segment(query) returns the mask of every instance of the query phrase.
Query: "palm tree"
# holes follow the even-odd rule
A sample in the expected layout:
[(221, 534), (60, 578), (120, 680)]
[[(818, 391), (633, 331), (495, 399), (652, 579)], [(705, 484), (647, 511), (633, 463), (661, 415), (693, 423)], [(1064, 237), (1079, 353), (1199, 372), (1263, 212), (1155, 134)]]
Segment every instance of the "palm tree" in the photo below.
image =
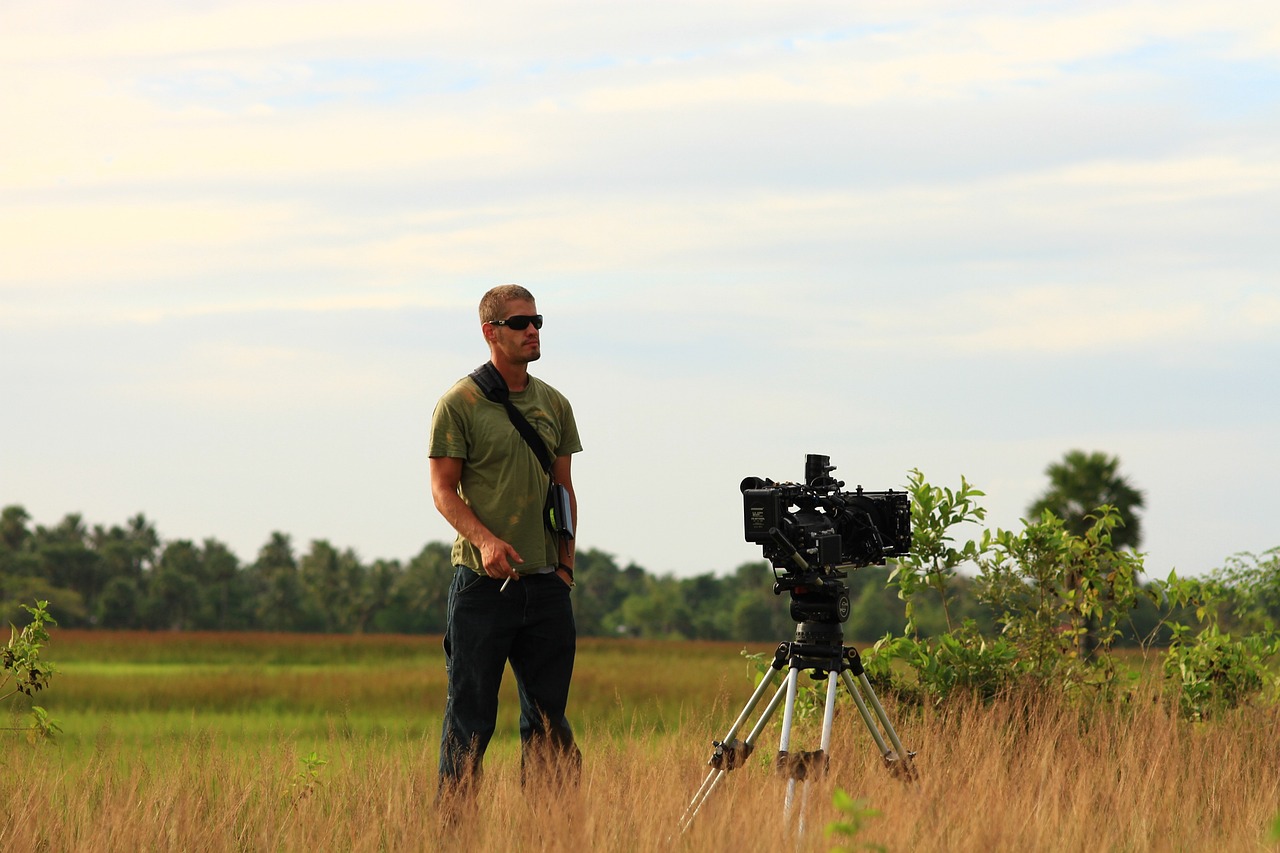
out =
[(32, 519), (23, 506), (11, 505), (5, 507), (0, 515), (0, 544), (14, 551), (21, 549), (31, 534), (26, 523)]
[(1113, 532), (1112, 542), (1115, 547), (1129, 547), (1136, 550), (1141, 543), (1141, 523), (1135, 511), (1144, 507), (1144, 494), (1131, 485), (1127, 479), (1118, 473), (1120, 461), (1101, 452), (1087, 453), (1081, 450), (1073, 450), (1065, 454), (1062, 461), (1050, 464), (1045, 471), (1050, 480), (1050, 487), (1028, 507), (1029, 518), (1037, 518), (1047, 509), (1064, 521), (1068, 532), (1082, 537), (1092, 524), (1087, 517), (1104, 505), (1115, 507), (1124, 525)]

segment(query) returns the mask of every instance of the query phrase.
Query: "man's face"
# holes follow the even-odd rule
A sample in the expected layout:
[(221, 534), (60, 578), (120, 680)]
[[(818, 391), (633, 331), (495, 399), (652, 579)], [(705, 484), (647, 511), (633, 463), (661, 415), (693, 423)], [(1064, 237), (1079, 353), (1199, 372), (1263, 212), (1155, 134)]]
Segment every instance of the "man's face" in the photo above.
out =
[[(486, 324), (486, 328), (489, 332), (487, 336), (497, 352), (501, 354), (507, 361), (517, 364), (526, 364), (540, 359), (540, 331), (530, 322), (523, 330), (517, 330), (505, 325)], [(536, 306), (533, 301), (518, 299), (508, 301), (500, 319), (505, 320), (514, 317), (531, 317), (537, 314)]]

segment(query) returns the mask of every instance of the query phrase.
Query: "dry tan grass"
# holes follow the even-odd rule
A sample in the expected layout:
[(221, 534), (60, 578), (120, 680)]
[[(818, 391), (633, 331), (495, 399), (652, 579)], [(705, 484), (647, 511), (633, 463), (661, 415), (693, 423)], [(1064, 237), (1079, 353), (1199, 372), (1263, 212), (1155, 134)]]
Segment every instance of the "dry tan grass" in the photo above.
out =
[[(634, 730), (622, 738), (601, 728), (581, 733), (585, 759), (581, 786), (576, 794), (520, 787), (515, 747), (500, 744), (491, 752), (476, 812), (457, 826), (443, 827), (435, 807), (435, 739), (352, 738), (336, 732), (319, 751), (329, 761), (310, 790), (298, 784), (299, 757), (290, 743), (248, 752), (216, 734), (199, 735), (147, 756), (105, 733), (90, 757), (82, 760), (49, 749), (12, 749), (0, 762), (0, 850), (377, 851), (389, 850), (702, 851), (828, 850), (840, 841), (823, 835), (823, 826), (840, 816), (831, 803), (837, 785), (881, 812), (856, 839), (894, 851), (1241, 851), (1277, 849), (1266, 840), (1267, 827), (1280, 809), (1280, 716), (1275, 708), (1246, 710), (1205, 725), (1178, 721), (1160, 701), (1087, 712), (1059, 703), (1010, 702), (907, 713), (890, 708), (905, 742), (918, 751), (919, 782), (904, 785), (885, 772), (857, 715), (843, 706), (836, 722), (830, 774), (809, 786), (803, 835), (782, 821), (783, 784), (768, 768), (777, 745), (778, 723), (771, 724), (749, 765), (730, 774), (686, 835), (677, 832), (678, 821), (705, 773), (711, 738), (722, 736), (734, 713), (723, 703), (674, 730)], [(794, 749), (814, 749), (817, 723), (804, 720), (794, 732)]]

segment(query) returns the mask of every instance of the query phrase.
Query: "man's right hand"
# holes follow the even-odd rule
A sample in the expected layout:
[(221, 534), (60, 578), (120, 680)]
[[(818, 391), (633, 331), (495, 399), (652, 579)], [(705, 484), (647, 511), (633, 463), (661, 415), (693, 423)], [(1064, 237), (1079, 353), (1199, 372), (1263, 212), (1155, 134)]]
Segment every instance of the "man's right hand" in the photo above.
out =
[(519, 576), (512, 564), (523, 564), (523, 560), (510, 544), (496, 537), (489, 537), (479, 547), (485, 572), (489, 577), (502, 580)]

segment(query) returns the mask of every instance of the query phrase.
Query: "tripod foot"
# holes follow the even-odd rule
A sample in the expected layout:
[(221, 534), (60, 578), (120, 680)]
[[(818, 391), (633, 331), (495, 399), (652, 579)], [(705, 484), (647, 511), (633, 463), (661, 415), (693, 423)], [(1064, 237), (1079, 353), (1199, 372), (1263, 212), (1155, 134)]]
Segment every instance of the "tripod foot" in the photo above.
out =
[(827, 771), (829, 764), (829, 758), (823, 749), (813, 751), (791, 752), (781, 751), (777, 754), (775, 766), (780, 776), (791, 780), (803, 782), (810, 778), (819, 778)]
[(718, 770), (731, 771), (744, 764), (753, 752), (754, 748), (753, 744), (737, 739), (733, 739), (726, 742), (713, 741), (714, 752), (708, 762), (708, 765)]
[(918, 772), (914, 765), (915, 752), (907, 752), (905, 760), (899, 758), (896, 752), (889, 750), (882, 756), (885, 766), (895, 778), (905, 782), (913, 782), (918, 781)]

